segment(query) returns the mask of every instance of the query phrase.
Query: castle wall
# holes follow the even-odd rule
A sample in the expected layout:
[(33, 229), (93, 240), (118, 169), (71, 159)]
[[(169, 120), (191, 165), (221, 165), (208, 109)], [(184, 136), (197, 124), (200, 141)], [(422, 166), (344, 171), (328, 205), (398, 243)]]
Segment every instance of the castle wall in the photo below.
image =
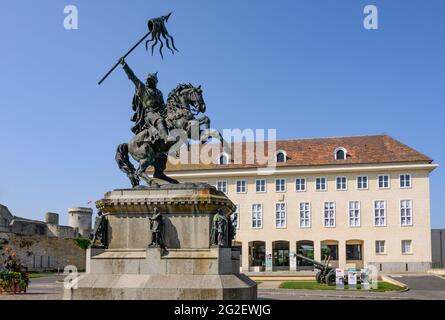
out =
[(25, 235), (46, 235), (47, 233), (47, 226), (42, 222), (25, 221), (17, 220), (13, 219), (11, 224), (10, 227), (10, 232)]
[(72, 239), (54, 237), (50, 237), (45, 235), (23, 235), (6, 232), (0, 232), (0, 255), (6, 247), (11, 249), (16, 252), (22, 264), (28, 268), (28, 271), (37, 271), (35, 272), (63, 270), (67, 265), (75, 265), (79, 271), (85, 269), (85, 251), (79, 248)]
[(78, 234), (77, 230), (69, 226), (63, 226), (57, 225), (47, 224), (47, 235), (51, 237), (70, 238), (75, 238), (79, 235)]

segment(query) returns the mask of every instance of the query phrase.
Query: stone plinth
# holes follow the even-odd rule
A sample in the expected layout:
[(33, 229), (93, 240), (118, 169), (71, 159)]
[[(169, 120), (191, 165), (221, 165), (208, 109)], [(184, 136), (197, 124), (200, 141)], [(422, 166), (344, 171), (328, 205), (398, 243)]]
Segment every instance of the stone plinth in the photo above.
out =
[[(257, 284), (239, 272), (240, 268), (239, 252), (228, 248), (210, 247), (210, 233), (213, 216), (218, 208), (222, 208), (227, 217), (233, 212), (235, 206), (224, 194), (208, 184), (188, 184), (164, 185), (158, 188), (123, 189), (109, 192), (96, 204), (107, 219), (108, 227), (108, 249), (87, 249), (87, 272), (78, 279), (77, 288), (65, 289), (65, 299), (257, 299)], [(149, 218), (156, 206), (163, 215), (165, 249), (147, 247), (151, 241), (150, 222)]]
[(145, 248), (151, 241), (150, 224), (149, 217), (153, 214), (153, 210), (156, 206), (164, 216), (165, 229), (164, 238), (167, 248), (189, 248), (200, 249), (209, 248), (209, 237), (211, 222), (215, 211), (222, 207), (228, 216), (235, 209), (234, 205), (224, 194), (207, 184), (199, 184), (185, 183), (178, 185), (164, 185), (159, 188), (133, 189), (125, 189), (108, 192), (103, 199), (97, 202), (97, 206), (107, 217), (109, 225), (108, 229), (109, 249), (134, 249)]

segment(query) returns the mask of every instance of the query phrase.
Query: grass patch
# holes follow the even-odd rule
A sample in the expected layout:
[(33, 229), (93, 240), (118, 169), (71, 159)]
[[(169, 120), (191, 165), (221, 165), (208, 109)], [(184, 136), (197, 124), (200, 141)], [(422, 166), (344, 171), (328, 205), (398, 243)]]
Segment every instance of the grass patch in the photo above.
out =
[(35, 278), (47, 277), (57, 275), (54, 273), (29, 273), (29, 277), (30, 279)]
[(282, 282), (279, 287), (279, 288), (288, 289), (299, 289), (318, 290), (335, 290), (335, 286), (327, 286), (326, 284), (322, 284), (315, 281), (285, 281), (287, 282)]
[[(321, 284), (314, 281), (287, 281), (280, 284), (279, 288), (288, 289), (295, 289), (318, 290), (336, 290), (336, 286), (329, 286), (325, 284)], [(378, 289), (372, 289), (366, 291), (377, 292), (396, 291), (400, 291), (405, 288), (386, 282), (379, 281), (378, 285)], [(361, 289), (361, 285), (359, 284), (357, 285), (359, 291)], [(349, 290), (347, 284), (344, 290)]]
[(397, 285), (391, 284), (393, 283), (379, 281), (378, 285), (378, 289), (374, 290), (370, 290), (373, 291), (379, 292), (392, 291), (401, 291), (405, 289), (405, 287), (401, 287)]

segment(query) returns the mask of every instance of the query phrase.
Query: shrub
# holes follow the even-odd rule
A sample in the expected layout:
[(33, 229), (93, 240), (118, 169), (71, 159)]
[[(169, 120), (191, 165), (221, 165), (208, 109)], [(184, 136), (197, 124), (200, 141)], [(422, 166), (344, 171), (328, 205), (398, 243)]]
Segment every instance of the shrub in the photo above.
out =
[(91, 241), (90, 240), (86, 238), (79, 237), (75, 239), (74, 240), (77, 246), (84, 250), (88, 249), (91, 245)]

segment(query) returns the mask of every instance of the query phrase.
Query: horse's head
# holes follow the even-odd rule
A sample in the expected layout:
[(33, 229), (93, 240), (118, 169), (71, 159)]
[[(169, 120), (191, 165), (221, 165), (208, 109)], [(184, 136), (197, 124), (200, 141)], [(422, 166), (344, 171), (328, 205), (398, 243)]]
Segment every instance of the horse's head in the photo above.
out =
[(193, 110), (197, 113), (205, 113), (206, 109), (206, 106), (203, 97), (203, 93), (201, 87), (202, 86), (195, 87), (191, 86), (190, 88), (186, 90), (187, 99), (189, 104)]
[(167, 108), (173, 109), (178, 108), (186, 108), (195, 115), (199, 113), (205, 113), (206, 107), (203, 97), (201, 86), (195, 87), (190, 84), (179, 84), (176, 88), (171, 91), (168, 97), (167, 102)]

